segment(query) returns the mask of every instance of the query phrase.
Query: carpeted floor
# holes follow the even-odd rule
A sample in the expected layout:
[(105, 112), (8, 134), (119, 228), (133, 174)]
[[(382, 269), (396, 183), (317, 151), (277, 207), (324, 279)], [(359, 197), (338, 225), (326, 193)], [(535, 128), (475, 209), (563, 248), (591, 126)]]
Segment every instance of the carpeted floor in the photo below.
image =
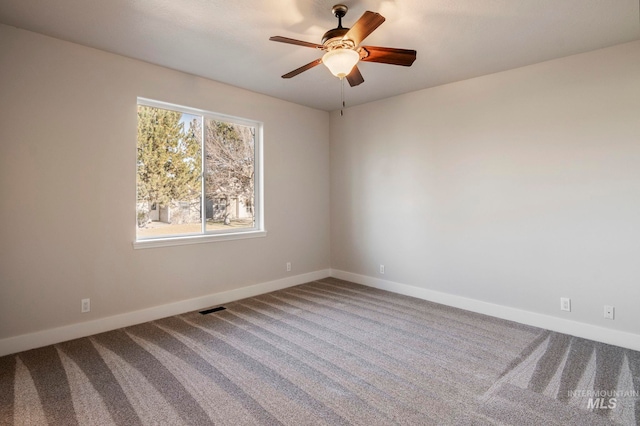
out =
[(194, 312), (0, 358), (0, 425), (86, 425), (213, 424), (236, 425), (343, 425), (442, 425), (447, 424), (578, 425), (637, 424), (640, 414), (640, 353), (443, 306), (334, 279), (327, 279), (227, 304), (227, 309), (205, 315)]

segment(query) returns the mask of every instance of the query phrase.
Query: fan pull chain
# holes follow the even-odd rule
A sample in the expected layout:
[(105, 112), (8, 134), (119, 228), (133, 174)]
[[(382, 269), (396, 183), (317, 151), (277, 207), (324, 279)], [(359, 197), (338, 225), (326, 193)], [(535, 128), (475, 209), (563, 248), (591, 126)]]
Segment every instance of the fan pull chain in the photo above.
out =
[(339, 80), (341, 80), (341, 109), (340, 113), (342, 117), (344, 115), (344, 111), (343, 110), (345, 106), (344, 93), (344, 77), (343, 77)]

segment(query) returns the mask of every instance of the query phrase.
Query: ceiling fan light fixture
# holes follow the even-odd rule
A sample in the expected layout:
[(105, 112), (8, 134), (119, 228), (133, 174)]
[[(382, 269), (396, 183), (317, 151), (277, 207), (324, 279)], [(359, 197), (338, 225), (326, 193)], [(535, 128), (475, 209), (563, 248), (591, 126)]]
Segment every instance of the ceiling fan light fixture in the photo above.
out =
[(333, 75), (341, 79), (348, 75), (359, 61), (360, 57), (359, 53), (354, 50), (347, 48), (340, 48), (331, 50), (324, 54), (322, 61)]
[(283, 75), (282, 78), (288, 79), (317, 66), (321, 63), (325, 64), (332, 74), (344, 81), (345, 77), (351, 87), (357, 86), (365, 81), (357, 66), (359, 61), (380, 63), (405, 66), (411, 66), (416, 58), (416, 50), (369, 46), (360, 45), (364, 40), (385, 21), (384, 17), (378, 13), (367, 11), (349, 28), (342, 27), (342, 18), (346, 15), (348, 7), (342, 4), (338, 4), (333, 7), (332, 12), (338, 19), (338, 26), (324, 33), (321, 44), (313, 43), (280, 36), (273, 36), (268, 40), (311, 48), (327, 52), (324, 56)]

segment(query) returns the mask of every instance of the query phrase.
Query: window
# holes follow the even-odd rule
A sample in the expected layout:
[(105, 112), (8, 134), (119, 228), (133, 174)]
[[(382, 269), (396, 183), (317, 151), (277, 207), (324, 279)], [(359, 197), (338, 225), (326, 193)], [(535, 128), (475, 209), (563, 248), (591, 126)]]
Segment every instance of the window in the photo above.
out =
[(262, 127), (261, 123), (139, 98), (137, 110), (138, 118), (137, 143), (137, 227), (135, 247), (171, 245), (226, 239), (245, 238), (265, 235), (262, 218), (261, 155)]

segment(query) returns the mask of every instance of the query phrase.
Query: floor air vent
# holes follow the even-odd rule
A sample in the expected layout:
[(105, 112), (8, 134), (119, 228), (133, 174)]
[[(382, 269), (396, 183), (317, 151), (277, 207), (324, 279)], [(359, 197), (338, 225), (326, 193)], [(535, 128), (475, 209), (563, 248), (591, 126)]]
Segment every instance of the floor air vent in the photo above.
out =
[(220, 311), (227, 309), (225, 307), (219, 306), (221, 307), (217, 307), (209, 309), (202, 311), (198, 312), (203, 315), (204, 315)]

